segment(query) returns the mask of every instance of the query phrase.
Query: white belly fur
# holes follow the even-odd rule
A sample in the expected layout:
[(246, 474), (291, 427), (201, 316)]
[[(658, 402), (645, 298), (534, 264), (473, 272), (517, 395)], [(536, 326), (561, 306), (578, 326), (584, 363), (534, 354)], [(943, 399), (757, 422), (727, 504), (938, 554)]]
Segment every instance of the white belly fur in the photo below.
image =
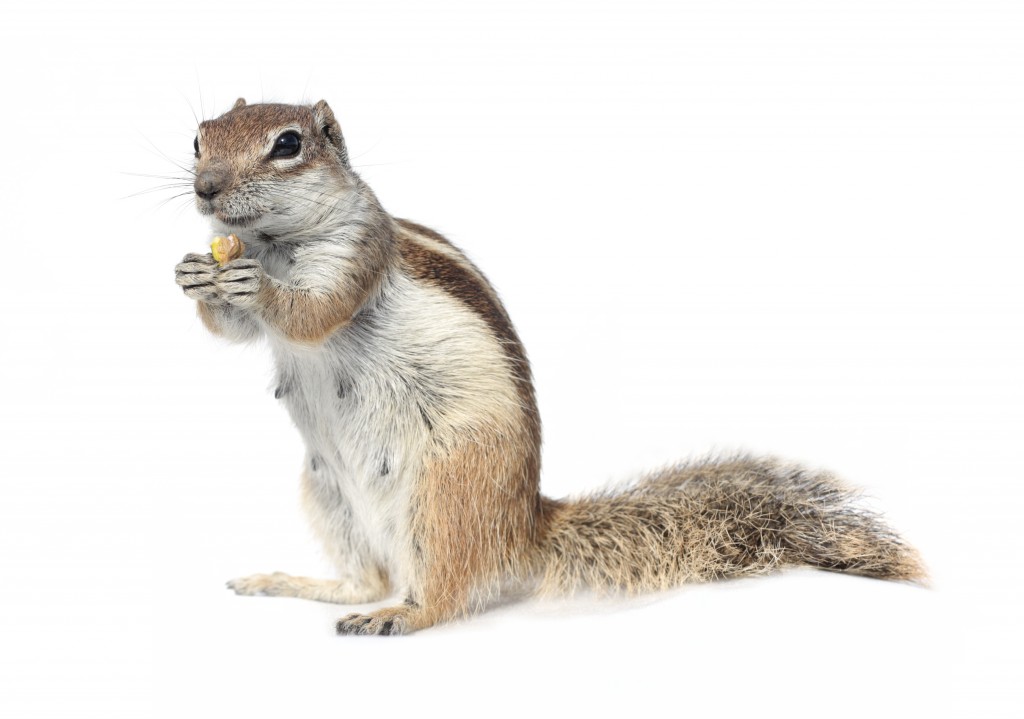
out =
[(490, 416), (499, 421), (518, 401), (504, 353), (482, 319), (455, 299), (441, 291), (400, 276), (389, 287), (386, 301), (359, 314), (354, 322), (317, 348), (300, 347), (270, 335), (278, 373), (278, 390), (307, 446), (308, 483), (317, 491), (308, 493), (324, 536), (331, 552), (344, 572), (345, 552), (367, 552), (370, 559), (387, 569), (395, 586), (405, 586), (411, 576), (410, 506), (413, 484), (432, 446), (448, 446)]

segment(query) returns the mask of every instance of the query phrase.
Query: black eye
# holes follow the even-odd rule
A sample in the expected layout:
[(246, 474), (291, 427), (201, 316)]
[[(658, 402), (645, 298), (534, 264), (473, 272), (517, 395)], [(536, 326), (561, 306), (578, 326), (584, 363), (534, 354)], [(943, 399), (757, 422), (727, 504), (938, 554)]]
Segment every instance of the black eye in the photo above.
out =
[(276, 140), (270, 154), (270, 158), (292, 157), (299, 153), (301, 145), (299, 134), (291, 130), (280, 135)]
[(194, 140), (194, 144), (195, 156), (199, 157), (200, 152), (199, 151), (199, 145), (198, 136), (196, 136)]

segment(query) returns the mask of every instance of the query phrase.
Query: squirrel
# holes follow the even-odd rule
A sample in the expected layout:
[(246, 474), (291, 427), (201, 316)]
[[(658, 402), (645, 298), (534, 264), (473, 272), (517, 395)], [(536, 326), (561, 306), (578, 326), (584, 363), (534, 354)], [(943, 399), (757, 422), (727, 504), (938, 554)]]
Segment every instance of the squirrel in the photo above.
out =
[(894, 580), (923, 580), (926, 574), (918, 554), (877, 515), (855, 504), (857, 493), (828, 474), (766, 458), (741, 455), (675, 465), (615, 490), (573, 500), (547, 498), (539, 493), (541, 426), (528, 358), (498, 295), (478, 268), (445, 237), (419, 224), (390, 216), (351, 166), (339, 123), (328, 105), (247, 104), (240, 98), (229, 112), (200, 124), (195, 142), (194, 190), (197, 207), (217, 232), (232, 232), (244, 241), (244, 255), (221, 266), (210, 254), (188, 254), (176, 268), (176, 280), (210, 332), (237, 343), (266, 338), (276, 363), (276, 397), (286, 406), (307, 447), (301, 482), (303, 504), (339, 575), (326, 581), (277, 573), (235, 579), (227, 584), (239, 595), (289, 596), (342, 604), (372, 603), (397, 593), (403, 603), (338, 620), (338, 634), (399, 635), (454, 620), (482, 609), (503, 591), (568, 592), (580, 589), (634, 593), (800, 565)]

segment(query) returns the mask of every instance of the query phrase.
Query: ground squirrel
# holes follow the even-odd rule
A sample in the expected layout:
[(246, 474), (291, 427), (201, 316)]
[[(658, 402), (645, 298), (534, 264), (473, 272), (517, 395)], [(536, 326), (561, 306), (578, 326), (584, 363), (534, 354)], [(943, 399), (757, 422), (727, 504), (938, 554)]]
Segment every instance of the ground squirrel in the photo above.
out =
[(278, 399), (284, 403), (305, 440), (307, 454), (301, 482), (304, 505), (338, 572), (338, 579), (320, 580), (274, 573), (229, 581), (238, 594), (290, 596), (344, 604), (374, 602), (399, 591), (405, 602), (365, 614), (349, 614), (336, 623), (341, 634), (402, 634), (480, 610), (504, 588), (567, 591), (579, 588), (636, 592), (665, 588), (685, 582), (760, 573), (786, 565), (804, 565), (889, 579), (920, 579), (925, 574), (915, 552), (877, 516), (853, 504), (855, 494), (830, 476), (767, 459), (738, 456), (677, 466), (642, 478), (616, 491), (577, 500), (552, 500), (539, 493), (541, 429), (527, 356), (504, 308), (483, 274), (442, 235), (415, 223), (390, 217), (350, 165), (339, 124), (328, 105), (247, 104), (240, 98), (228, 113), (200, 124), (195, 144), (194, 188), (199, 212), (211, 218), (215, 232), (232, 232), (245, 241), (245, 256), (221, 266), (210, 255), (190, 254), (176, 267), (176, 278), (210, 332), (237, 342), (266, 338), (276, 361)]

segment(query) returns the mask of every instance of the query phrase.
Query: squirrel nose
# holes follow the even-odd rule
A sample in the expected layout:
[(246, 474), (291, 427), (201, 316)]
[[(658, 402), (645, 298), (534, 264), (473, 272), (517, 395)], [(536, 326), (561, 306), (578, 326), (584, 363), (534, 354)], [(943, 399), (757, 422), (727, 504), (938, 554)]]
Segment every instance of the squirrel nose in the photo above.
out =
[(222, 191), (227, 183), (227, 174), (223, 172), (215, 170), (204, 170), (197, 175), (194, 184), (194, 188), (197, 195), (206, 200), (212, 200), (216, 195)]

